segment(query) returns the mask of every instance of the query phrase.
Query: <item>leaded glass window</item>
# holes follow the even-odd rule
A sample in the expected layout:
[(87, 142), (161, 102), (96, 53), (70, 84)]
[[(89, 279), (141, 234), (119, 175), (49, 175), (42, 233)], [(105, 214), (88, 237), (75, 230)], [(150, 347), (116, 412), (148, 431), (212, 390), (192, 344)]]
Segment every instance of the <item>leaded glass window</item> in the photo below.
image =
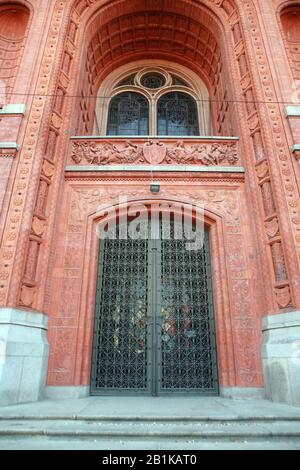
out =
[(110, 104), (108, 116), (107, 135), (122, 136), (130, 136), (149, 135), (149, 104), (147, 99), (141, 94), (133, 92), (126, 92), (118, 95), (113, 98)]
[(172, 75), (172, 85), (177, 86), (182, 86), (189, 87), (189, 86), (184, 80), (179, 77), (174, 75), (173, 77)]
[(199, 135), (199, 130), (196, 101), (192, 97), (185, 93), (173, 92), (175, 93), (168, 93), (162, 96), (158, 102), (157, 109), (157, 134), (167, 136), (194, 136)]
[(165, 85), (165, 79), (163, 76), (163, 75), (155, 73), (149, 73), (144, 76), (143, 77), (141, 83), (144, 87), (151, 89), (158, 89)]
[(199, 136), (201, 131), (201, 135), (210, 135), (209, 123), (210, 119), (209, 99), (202, 103), (200, 95), (198, 104), (197, 92), (192, 85), (177, 75), (161, 69), (144, 68), (134, 73), (130, 73), (112, 87), (114, 96), (110, 101), (108, 107), (104, 106), (100, 114), (100, 108), (96, 116), (100, 121), (98, 133), (106, 132), (107, 136), (147, 136), (151, 135), (166, 136)]
[(117, 84), (117, 87), (124, 86), (130, 85), (128, 86), (134, 85), (134, 82), (135, 74), (128, 76), (122, 80)]

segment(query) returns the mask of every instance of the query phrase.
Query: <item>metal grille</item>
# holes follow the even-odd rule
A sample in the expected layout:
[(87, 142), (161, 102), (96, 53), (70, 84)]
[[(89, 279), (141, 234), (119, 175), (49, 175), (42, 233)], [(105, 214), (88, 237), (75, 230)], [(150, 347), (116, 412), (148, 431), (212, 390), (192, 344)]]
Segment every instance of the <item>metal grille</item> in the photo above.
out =
[(186, 241), (175, 237), (175, 224), (171, 223), (171, 239), (165, 239), (162, 235), (162, 224), (156, 229), (160, 236), (158, 240), (106, 240), (101, 242), (96, 304), (91, 389), (92, 394), (115, 393), (125, 392), (129, 394), (138, 392), (156, 395), (167, 393), (195, 393), (216, 394), (218, 390), (212, 294), (208, 233), (205, 233), (204, 247), (197, 251), (186, 251)]
[(147, 295), (147, 276), (148, 242), (144, 240), (106, 240), (101, 243), (100, 252), (100, 266), (98, 278), (97, 297), (97, 304), (93, 350), (92, 392), (100, 389), (107, 390), (115, 390), (146, 389), (148, 384), (147, 373), (147, 330), (146, 317)]
[(198, 390), (215, 391), (217, 386), (214, 334), (214, 327), (212, 313), (212, 297), (209, 258), (209, 243), (207, 231), (205, 235), (205, 242), (202, 250), (190, 251), (186, 249), (186, 240), (174, 239), (174, 224), (171, 228), (171, 240), (161, 240), (161, 313), (162, 317), (161, 388), (165, 390)]

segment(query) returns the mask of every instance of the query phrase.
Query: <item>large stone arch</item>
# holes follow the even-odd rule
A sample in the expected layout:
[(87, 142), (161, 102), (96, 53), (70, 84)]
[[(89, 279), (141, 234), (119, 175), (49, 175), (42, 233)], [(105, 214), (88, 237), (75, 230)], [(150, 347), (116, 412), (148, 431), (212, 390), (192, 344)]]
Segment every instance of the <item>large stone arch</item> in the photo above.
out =
[[(82, 52), (79, 47), (85, 30), (85, 26), (93, 12), (100, 6), (95, 2), (89, 3), (90, 10), (86, 10), (86, 19), (68, 5), (64, 18), (62, 15), (64, 6), (58, 3), (54, 17), (59, 17), (62, 25), (64, 25), (66, 33), (66, 39), (61, 48), (61, 55), (57, 55), (59, 59), (53, 79), (53, 83), (56, 83), (56, 88), (52, 90), (55, 96), (49, 99), (51, 103), (48, 113), (49, 121), (42, 130), (45, 143), (41, 152), (45, 158), (35, 163), (36, 167), (42, 169), (40, 182), (37, 194), (36, 202), (30, 201), (31, 212), (34, 205), (35, 207), (31, 226), (21, 234), (22, 243), (27, 245), (26, 261), (18, 257), (18, 269), (14, 270), (14, 286), (18, 285), (17, 278), (23, 277), (23, 283), (20, 290), (13, 289), (10, 293), (10, 297), (12, 304), (18, 296), (21, 305), (25, 305), (43, 310), (44, 308), (42, 294), (45, 288), (47, 274), (45, 268), (48, 264), (49, 258), (49, 250), (45, 251), (39, 242), (38, 247), (27, 240), (25, 234), (29, 230), (36, 236), (43, 238), (45, 230), (45, 219), (49, 220), (48, 227), (53, 226), (55, 212), (53, 204), (48, 198), (51, 188), (51, 201), (56, 202), (62, 174), (66, 149), (68, 145), (68, 140), (60, 137), (70, 134), (69, 121), (65, 119), (56, 111), (63, 99), (64, 103), (63, 116), (72, 116), (74, 102), (67, 96), (76, 94), (77, 87), (74, 80), (70, 81), (70, 74), (74, 67), (78, 67)], [(37, 292), (35, 280), (40, 266), (43, 272), (39, 278), (39, 287)], [(35, 269), (29, 274), (25, 274), (28, 263)], [(51, 237), (53, 233), (50, 229), (46, 236)]]
[[(290, 244), (284, 250), (280, 236), (279, 219), (287, 217), (282, 210), (273, 217), (273, 225), (278, 224), (275, 244), (264, 230), (263, 220), (270, 218), (270, 214), (264, 212), (264, 207), (270, 203), (276, 206), (275, 197), (271, 189), (274, 183), (278, 193), (278, 169), (270, 173), (268, 160), (265, 149), (266, 143), (263, 133), (265, 126), (260, 125), (259, 113), (255, 106), (254, 92), (255, 86), (252, 80), (252, 71), (249, 71), (246, 46), (243, 41), (243, 27), (240, 22), (239, 11), (234, 3), (229, 1), (212, 3), (207, 1), (201, 3), (211, 8), (215, 14), (219, 11), (219, 17), (228, 33), (233, 32), (232, 38), (240, 74), (240, 85), (248, 104), (237, 104), (237, 108), (248, 123), (249, 130), (245, 129), (241, 130), (241, 134), (249, 139), (249, 131), (253, 142), (253, 150), (246, 148), (244, 154), (245, 162), (251, 181), (256, 180), (256, 169), (259, 176), (259, 186), (254, 187), (251, 182), (252, 192), (251, 203), (255, 209), (257, 219), (263, 222), (256, 227), (257, 240), (261, 247), (261, 258), (262, 268), (265, 273), (267, 298), (265, 309), (273, 310), (277, 308), (276, 298), (282, 298), (282, 288), (290, 293), (285, 295), (286, 301), (286, 306), (293, 302), (289, 282), (288, 271), (297, 272), (295, 264), (296, 259), (289, 255), (289, 271), (285, 265), (286, 249), (289, 253), (292, 249)], [(98, 9), (98, 3), (84, 2), (79, 2), (80, 7), (78, 11), (72, 9), (67, 32), (67, 38), (63, 48), (62, 65), (58, 85), (61, 89), (58, 100), (64, 100), (67, 92), (74, 92), (74, 81), (69, 87), (68, 69), (78, 65), (79, 55), (75, 55), (76, 47), (83, 33), (83, 29), (78, 33), (80, 24), (85, 19), (85, 24), (91, 15)], [(54, 102), (50, 128), (46, 134), (47, 138), (45, 150), (47, 158), (43, 165), (46, 173), (51, 173), (50, 182), (45, 182), (44, 178), (38, 191), (37, 202), (53, 183), (55, 188), (52, 194), (56, 198), (63, 161), (66, 145), (66, 141), (59, 138), (60, 134), (64, 135), (68, 131), (62, 120), (55, 110)], [(24, 277), (21, 296), (21, 304), (39, 308), (43, 308), (41, 295), (36, 305), (36, 267), (32, 275), (33, 280), (28, 283)], [(38, 266), (48, 264), (49, 254), (43, 250), (31, 250), (30, 243), (27, 252), (31, 260), (31, 264)], [(35, 227), (43, 221), (36, 215), (33, 220), (32, 230), (36, 233)], [(45, 286), (46, 278), (46, 272), (43, 268), (43, 274), (39, 286)], [(249, 15), (256, 15), (254, 7), (248, 2)], [(70, 114), (72, 107), (69, 102), (65, 107), (64, 114)], [(14, 290), (11, 294), (11, 300), (20, 294), (20, 290)], [(276, 279), (276, 272), (284, 273), (284, 279)], [(271, 280), (272, 288), (269, 282), (271, 277), (266, 274), (274, 269)], [(253, 166), (253, 152), (258, 162)], [(264, 241), (267, 237), (268, 243), (267, 254)], [(32, 257), (38, 256), (42, 261), (36, 260), (32, 262)], [(243, 23), (245, 22), (245, 11), (241, 16)], [(49, 219), (54, 220), (53, 210)], [(197, 1), (192, 4), (199, 7)], [(236, 71), (238, 66), (232, 64)], [(54, 162), (57, 167), (57, 172), (54, 168)], [(23, 243), (27, 242), (23, 235)], [(264, 189), (260, 195), (260, 188)], [(44, 171), (43, 176), (48, 178)], [(237, 83), (237, 75), (234, 82)], [(249, 50), (249, 41), (247, 45)]]
[[(35, 178), (40, 181), (38, 187), (31, 187), (26, 200), (27, 208), (22, 223), (22, 230), (17, 242), (23, 248), (17, 255), (9, 296), (9, 304), (52, 313), (49, 304), (50, 295), (52, 278), (51, 271), (54, 265), (51, 255), (51, 246), (55, 247), (61, 227), (57, 226), (66, 152), (68, 145), (69, 122), (66, 118), (74, 108), (71, 98), (77, 88), (74, 72), (84, 54), (82, 39), (86, 28), (100, 2), (84, 1), (80, 5), (86, 4), (86, 11), (71, 10), (62, 2), (56, 2), (44, 60), (40, 73), (39, 92), (45, 105), (41, 130), (43, 140), (33, 166)], [(269, 153), (271, 142), (266, 146), (264, 134), (266, 126), (261, 126), (260, 113), (255, 106), (255, 99), (259, 81), (258, 77), (253, 78), (253, 65), (249, 66), (249, 55), (254, 58), (248, 32), (246, 43), (244, 27), (247, 15), (253, 14), (252, 3), (247, 2), (247, 9), (240, 16), (232, 1), (200, 2), (208, 9), (229, 41), (229, 50), (236, 58), (229, 61), (234, 81), (237, 85), (236, 96), (241, 92), (248, 102), (237, 104), (244, 128), (241, 132), (244, 164), (247, 170), (248, 198), (255, 214), (252, 229), (256, 236), (266, 297), (260, 301), (259, 312), (265, 312), (293, 305), (294, 300), (288, 276), (296, 261), (292, 259), (287, 270), (280, 229), (280, 220), (285, 220), (285, 214), (279, 219), (277, 200), (281, 193), (278, 189), (278, 174), (270, 171), (271, 159)], [(236, 323), (244, 332), (240, 335), (236, 332), (237, 352), (242, 349), (241, 342), (246, 335), (247, 351), (242, 357), (238, 376), (232, 375), (226, 385), (261, 386), (261, 378), (258, 351), (259, 318), (247, 316), (246, 320), (237, 318)], [(16, 181), (16, 190), (21, 192), (24, 181), (31, 173), (23, 171), (31, 164), (31, 127), (20, 156), (19, 177)], [(70, 385), (84, 383), (81, 367), (74, 370), (70, 366), (70, 375), (62, 382), (58, 379), (52, 381), (54, 370), (50, 370), (50, 383)], [(44, 75), (50, 62), (55, 63), (52, 76), (53, 98), (44, 99), (45, 85)], [(230, 295), (240, 294), (240, 303), (244, 306), (242, 297), (249, 299), (250, 292), (247, 284), (235, 279), (236, 291)], [(39, 100), (37, 96), (29, 118), (30, 126), (36, 125), (41, 119)], [(13, 237), (4, 256), (10, 256), (16, 246)], [(56, 347), (67, 355), (67, 341), (63, 341)], [(54, 47), (60, 37), (58, 31), (66, 39), (60, 46)], [(181, 1), (181, 5), (193, 4), (195, 8), (201, 3)], [(274, 279), (278, 273), (285, 275), (284, 279)], [(275, 208), (274, 213), (267, 214), (263, 211)], [(18, 220), (14, 217), (13, 225), (18, 227)], [(102, 6), (107, 5), (112, 2), (101, 2)], [(232, 227), (232, 239), (236, 235)], [(219, 179), (219, 183), (223, 184), (225, 179)], [(78, 329), (84, 328), (82, 322)], [(233, 374), (234, 368), (227, 373)], [(88, 307), (82, 304), (82, 310)], [(75, 225), (70, 230), (77, 230)]]
[[(256, 179), (255, 168), (259, 175), (259, 187), (252, 191), (252, 201), (257, 213), (257, 218), (269, 224), (269, 218), (271, 214), (264, 210), (268, 205), (274, 207), (272, 225), (279, 225), (276, 234), (276, 242), (263, 230), (263, 223), (257, 228), (258, 242), (261, 246), (264, 254), (265, 239), (268, 240), (270, 255), (261, 257), (262, 269), (266, 274), (273, 267), (273, 289), (268, 288), (267, 309), (272, 310), (276, 308), (276, 298), (282, 298), (282, 288), (286, 293), (286, 306), (294, 304), (297, 291), (290, 286), (289, 275), (298, 276), (297, 258), (292, 256), (293, 248), (291, 243), (282, 244), (280, 228), (281, 223), (286, 224), (286, 202), (279, 187), (280, 178), (278, 164), (274, 164), (266, 153), (265, 148), (271, 149), (269, 142), (264, 135), (267, 126), (260, 124), (260, 114), (255, 106), (255, 97), (254, 90), (257, 83), (253, 83), (248, 59), (249, 45), (247, 50), (243, 40), (244, 34), (239, 18), (239, 11), (231, 1), (218, 1), (213, 4), (207, 1), (202, 3), (213, 8), (214, 12), (221, 12), (219, 16), (222, 20), (224, 25), (227, 17), (227, 31), (232, 30), (242, 90), (247, 102), (245, 107), (240, 107), (242, 115), (247, 115), (249, 130), (243, 132), (245, 138), (250, 133), (256, 158), (256, 169), (253, 164), (253, 152), (246, 151), (244, 156), (251, 180)], [(97, 2), (83, 2), (77, 3), (80, 7), (78, 12), (74, 9), (70, 11), (71, 15), (67, 29), (67, 38), (63, 47), (62, 69), (59, 78), (58, 86), (62, 89), (61, 93), (56, 93), (64, 100), (69, 84), (69, 79), (67, 75), (72, 63), (78, 64), (78, 53), (75, 57), (76, 45), (79, 37), (77, 33), (85, 8), (90, 7), (90, 14), (98, 7)], [(58, 168), (62, 169), (62, 157), (57, 157), (58, 142), (60, 147), (58, 155), (63, 155), (66, 142), (60, 142), (58, 138), (60, 134), (66, 132), (62, 120), (55, 110), (54, 102), (51, 125), (48, 131), (45, 151), (47, 159), (43, 166), (46, 172), (51, 173), (50, 182), (42, 182), (38, 192), (37, 201), (48, 191), (50, 185), (60, 177), (52, 165), (57, 158)], [(21, 304), (35, 305), (36, 268), (29, 283), (24, 279), (21, 298)], [(257, 18), (255, 8), (248, 1), (246, 10), (241, 17), (244, 23), (246, 14), (253, 24)], [(287, 171), (286, 167), (288, 159), (277, 137), (280, 159), (282, 163), (282, 171)], [(38, 256), (43, 250), (32, 249), (29, 243), (26, 259)], [(42, 220), (36, 215), (32, 220), (34, 224), (31, 229), (36, 233), (34, 226), (40, 226)], [(274, 122), (274, 104), (270, 102), (270, 111), (272, 122)], [(20, 293), (15, 290), (11, 294), (12, 303), (16, 301), (15, 296)], [(290, 205), (291, 216), (295, 221), (295, 209)], [(20, 270), (15, 271), (14, 278), (20, 276)], [(57, 195), (58, 183), (55, 184), (56, 189), (52, 193)], [(44, 250), (44, 257), (43, 262), (49, 257)], [(30, 265), (38, 266), (38, 259)], [(288, 268), (285, 260), (287, 256), (289, 260)], [(57, 4), (61, 12), (63, 5)], [(66, 105), (66, 110), (70, 111), (71, 107)], [(274, 194), (272, 189), (275, 184), (276, 190)], [(289, 242), (293, 235), (293, 231), (289, 236)], [(200, 6), (198, 1), (192, 4)], [(268, 81), (266, 88), (271, 88)], [(287, 190), (291, 198), (291, 190)], [(23, 235), (23, 243), (27, 243)], [(282, 307), (281, 300), (278, 307)], [(19, 263), (24, 264), (20, 258)], [(262, 193), (258, 192), (262, 187)], [(261, 74), (266, 72), (262, 69)], [(267, 274), (265, 278), (270, 279)]]
[[(99, 245), (96, 228), (100, 218), (110, 209), (126, 211), (132, 203), (155, 204), (183, 204), (204, 205), (204, 222), (210, 233), (215, 307), (217, 328), (217, 337), (220, 385), (222, 393), (232, 387), (250, 387), (254, 391), (262, 385), (258, 344), (259, 338), (256, 323), (258, 319), (242, 318), (245, 314), (240, 312), (250, 308), (250, 297), (247, 291), (252, 281), (236, 279), (230, 267), (231, 260), (241, 266), (246, 266), (246, 260), (243, 255), (247, 248), (240, 245), (246, 242), (244, 237), (239, 233), (241, 201), (237, 189), (241, 182), (239, 178), (234, 182), (228, 179), (227, 189), (213, 187), (205, 189), (191, 181), (192, 186), (184, 199), (176, 187), (176, 178), (161, 178), (163, 188), (158, 198), (151, 198), (141, 183), (146, 176), (136, 179), (132, 186), (126, 189), (126, 180), (130, 181), (130, 176), (116, 175), (100, 187), (96, 182), (83, 181), (70, 173), (68, 177), (68, 188), (62, 204), (62, 210), (65, 215), (60, 225), (60, 234), (58, 243), (65, 246), (64, 256), (56, 260), (54, 269), (58, 274), (53, 280), (52, 313), (49, 317), (49, 338), (52, 352), (49, 359), (48, 380), (49, 393), (53, 396), (59, 392), (58, 385), (80, 387), (81, 391), (88, 390), (90, 375), (92, 336), (94, 320), (94, 303), (98, 263), (97, 256)], [(65, 316), (66, 329), (59, 331), (58, 325)], [(61, 288), (64, 293), (64, 307), (62, 303)], [(127, 197), (126, 203), (121, 199)], [(74, 274), (69, 277), (73, 269)]]
[[(194, 1), (182, 0), (180, 4), (187, 16), (197, 9), (207, 9), (228, 41), (227, 56), (235, 86), (236, 111), (241, 121), (240, 131), (244, 164), (246, 171), (246, 189), (247, 197), (244, 202), (250, 205), (253, 215), (252, 225), (247, 222), (247, 234), (254, 234), (258, 262), (248, 260), (255, 272), (262, 272), (262, 289), (264, 293), (255, 306), (257, 314), (240, 319), (236, 317), (236, 325), (249, 333), (249, 341), (239, 369), (239, 378), (230, 380), (230, 385), (261, 385), (261, 376), (258, 357), (259, 314), (292, 310), (300, 306), (299, 275), (299, 254), (300, 246), (299, 223), (299, 196), (292, 157), (289, 149), (272, 74), (272, 58), (268, 57), (268, 50), (258, 15), (257, 1), (212, 0)], [(37, 74), (37, 85), (18, 162), (13, 189), (14, 195), (6, 217), (3, 241), (0, 299), (0, 305), (50, 312), (51, 271), (54, 265), (51, 248), (55, 247), (59, 230), (57, 226), (65, 160), (68, 146), (69, 121), (65, 118), (73, 113), (74, 104), (71, 98), (77, 89), (75, 75), (85, 51), (83, 41), (86, 26), (100, 7), (103, 20), (112, 2), (91, 0), (76, 0), (74, 4), (57, 0), (53, 6), (41, 66)], [(234, 278), (235, 293), (242, 292), (240, 304), (246, 308), (243, 298), (251, 298), (248, 284)], [(66, 384), (74, 383), (75, 374), (72, 370)], [(236, 336), (236, 352), (241, 346), (241, 337)], [(65, 342), (57, 346), (66, 353)], [(165, 4), (171, 8), (174, 1), (166, 0)], [(233, 238), (238, 236), (231, 227)], [(77, 230), (76, 225), (69, 230)], [(258, 296), (252, 292), (254, 300)], [(37, 143), (37, 136), (42, 138)]]

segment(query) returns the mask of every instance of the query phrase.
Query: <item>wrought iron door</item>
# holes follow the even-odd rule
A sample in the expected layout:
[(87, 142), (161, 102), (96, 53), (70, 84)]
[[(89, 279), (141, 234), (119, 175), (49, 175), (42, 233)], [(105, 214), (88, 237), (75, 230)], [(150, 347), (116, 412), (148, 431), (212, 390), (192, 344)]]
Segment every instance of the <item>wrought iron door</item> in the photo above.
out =
[(176, 239), (174, 223), (171, 224), (171, 239), (162, 238), (162, 225), (160, 222), (159, 235), (156, 240), (107, 239), (100, 242), (100, 250), (92, 363), (91, 394), (148, 394), (157, 395), (175, 393), (217, 394), (218, 390), (210, 260), (208, 233), (206, 231), (203, 249), (192, 251), (186, 250), (186, 240)]

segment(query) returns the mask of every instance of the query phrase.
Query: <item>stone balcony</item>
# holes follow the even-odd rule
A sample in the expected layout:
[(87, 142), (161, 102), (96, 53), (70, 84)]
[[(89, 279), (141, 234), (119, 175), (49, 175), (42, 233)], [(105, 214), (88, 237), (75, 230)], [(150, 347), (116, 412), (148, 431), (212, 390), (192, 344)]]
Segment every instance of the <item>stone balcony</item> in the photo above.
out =
[(185, 137), (181, 138), (175, 137), (157, 137), (153, 138), (137, 137), (71, 137), (66, 171), (104, 171), (121, 170), (134, 171), (152, 168), (158, 171), (201, 171), (221, 171), (238, 173), (243, 171), (239, 148), (239, 139), (235, 137)]

